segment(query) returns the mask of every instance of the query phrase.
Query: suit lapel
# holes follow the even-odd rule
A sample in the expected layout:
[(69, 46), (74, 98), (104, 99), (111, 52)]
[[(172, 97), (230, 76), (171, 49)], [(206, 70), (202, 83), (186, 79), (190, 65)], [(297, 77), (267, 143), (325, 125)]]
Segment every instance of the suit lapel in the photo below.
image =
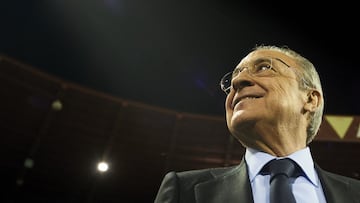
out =
[(209, 181), (201, 183), (195, 186), (195, 191), (196, 199), (197, 203), (213, 203), (226, 202), (249, 203), (253, 203), (253, 200), (251, 188), (247, 172), (245, 161), (243, 160), (237, 167), (232, 170), (227, 172), (220, 175), (214, 174), (215, 178)]
[(327, 203), (336, 203), (343, 202), (350, 203), (351, 195), (349, 192), (349, 184), (346, 180), (340, 179), (338, 177), (331, 174), (323, 170), (317, 165), (315, 163), (315, 167), (318, 173)]

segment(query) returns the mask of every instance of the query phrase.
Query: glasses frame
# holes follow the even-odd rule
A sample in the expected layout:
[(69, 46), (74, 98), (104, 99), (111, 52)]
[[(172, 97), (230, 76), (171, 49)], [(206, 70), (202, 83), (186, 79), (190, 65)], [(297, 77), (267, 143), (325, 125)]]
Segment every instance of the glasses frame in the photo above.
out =
[[(225, 92), (228, 95), (230, 92), (232, 85), (232, 83), (233, 75), (235, 71), (239, 71), (237, 75), (241, 73), (246, 69), (250, 75), (254, 76), (259, 77), (258, 75), (253, 73), (254, 72), (250, 71), (254, 69), (254, 65), (253, 67), (252, 65), (250, 70), (248, 67), (236, 68), (232, 71), (228, 72), (221, 78), (220, 82), (220, 86), (221, 90)], [(271, 64), (270, 69), (266, 70), (268, 71), (272, 69), (274, 69), (272, 64), (272, 60), (276, 60), (280, 62), (289, 68), (291, 68), (291, 66), (284, 62), (282, 59), (278, 58), (270, 57), (265, 57), (271, 59)], [(256, 60), (260, 60), (265, 61), (265, 58), (260, 58)], [(267, 76), (259, 76), (262, 77), (269, 77)]]

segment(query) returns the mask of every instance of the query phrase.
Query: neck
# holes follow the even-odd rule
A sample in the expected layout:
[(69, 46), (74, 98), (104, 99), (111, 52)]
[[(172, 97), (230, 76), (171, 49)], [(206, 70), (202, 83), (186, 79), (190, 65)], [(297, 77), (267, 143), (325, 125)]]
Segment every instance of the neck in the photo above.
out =
[(287, 156), (297, 151), (306, 147), (306, 131), (299, 128), (293, 128), (293, 129), (269, 126), (270, 127), (257, 129), (253, 132), (246, 132), (250, 134), (250, 138), (248, 134), (248, 142), (244, 143), (245, 146), (248, 146), (256, 149), (270, 154), (274, 156), (281, 157)]

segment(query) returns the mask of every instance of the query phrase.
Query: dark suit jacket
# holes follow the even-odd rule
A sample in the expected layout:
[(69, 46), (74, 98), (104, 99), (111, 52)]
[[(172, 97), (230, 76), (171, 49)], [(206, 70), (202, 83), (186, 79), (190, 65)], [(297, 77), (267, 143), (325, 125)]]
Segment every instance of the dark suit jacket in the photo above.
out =
[[(239, 165), (230, 167), (195, 170), (176, 173), (177, 172), (170, 172), (164, 177), (154, 203), (158, 203), (253, 203), (253, 199), (250, 182), (248, 177), (247, 168), (244, 160)], [(358, 180), (335, 174), (325, 171), (315, 164), (315, 167), (320, 179), (324, 192), (327, 203), (360, 203), (360, 180)]]

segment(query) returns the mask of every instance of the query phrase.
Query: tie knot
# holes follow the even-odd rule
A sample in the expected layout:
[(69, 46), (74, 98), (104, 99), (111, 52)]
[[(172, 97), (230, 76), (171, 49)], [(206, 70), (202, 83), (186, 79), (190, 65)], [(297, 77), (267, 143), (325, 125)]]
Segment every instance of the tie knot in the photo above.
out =
[(292, 192), (290, 177), (296, 177), (300, 174), (301, 170), (299, 166), (295, 162), (288, 158), (282, 159), (274, 159), (268, 162), (263, 168), (262, 172), (267, 172), (270, 176), (270, 203), (297, 203)]
[(295, 177), (299, 176), (300, 171), (297, 164), (292, 160), (288, 158), (283, 158), (285, 159), (274, 159), (269, 162), (265, 165), (263, 170), (264, 172), (268, 172), (270, 175), (270, 179), (272, 180), (275, 176), (280, 175), (284, 175), (288, 177)]

